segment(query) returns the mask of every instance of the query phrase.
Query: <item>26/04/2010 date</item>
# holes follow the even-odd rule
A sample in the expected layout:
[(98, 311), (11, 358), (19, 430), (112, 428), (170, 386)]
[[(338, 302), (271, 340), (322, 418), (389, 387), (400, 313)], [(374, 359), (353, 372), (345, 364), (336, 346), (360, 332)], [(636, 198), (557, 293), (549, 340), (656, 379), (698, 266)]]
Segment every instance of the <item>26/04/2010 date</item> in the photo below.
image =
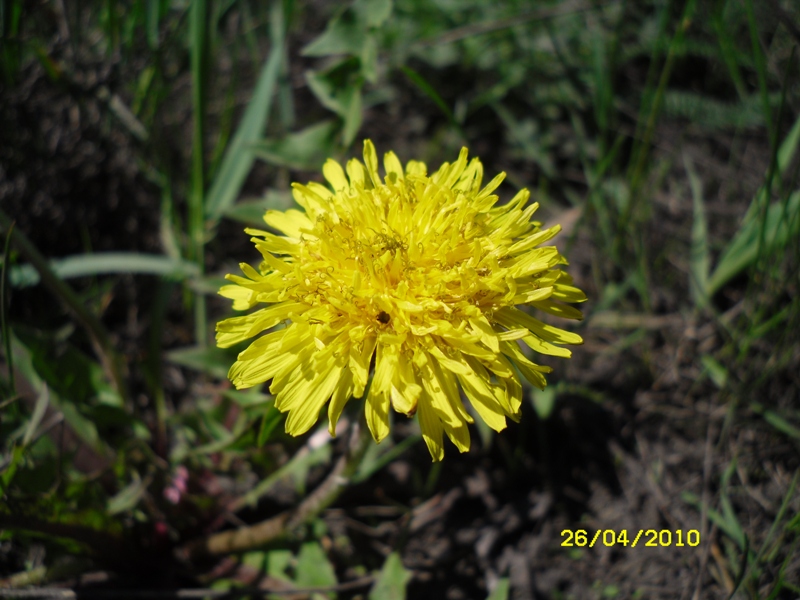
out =
[(601, 543), (608, 548), (617, 545), (634, 548), (639, 544), (649, 547), (668, 547), (673, 545), (679, 547), (687, 546), (694, 547), (698, 546), (700, 542), (700, 534), (698, 530), (656, 530), (652, 529), (644, 530), (638, 530), (634, 536), (629, 537), (628, 531), (624, 529), (618, 532), (614, 530), (597, 530), (590, 538), (587, 530), (572, 530), (566, 529), (561, 532), (562, 539), (561, 547), (594, 547), (596, 543)]

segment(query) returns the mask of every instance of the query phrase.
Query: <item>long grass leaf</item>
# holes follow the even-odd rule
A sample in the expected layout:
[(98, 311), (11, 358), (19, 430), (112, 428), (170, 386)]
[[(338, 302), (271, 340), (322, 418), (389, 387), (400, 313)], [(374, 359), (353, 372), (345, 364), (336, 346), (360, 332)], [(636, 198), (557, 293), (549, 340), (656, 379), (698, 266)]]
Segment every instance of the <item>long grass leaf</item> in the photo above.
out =
[[(141, 274), (161, 276), (178, 280), (197, 277), (201, 274), (197, 265), (188, 261), (159, 255), (109, 252), (72, 256), (52, 261), (48, 264), (57, 278), (62, 279), (109, 274)], [(9, 282), (16, 287), (24, 287), (39, 284), (40, 274), (34, 266), (28, 264), (12, 267), (9, 271)]]
[(272, 14), (272, 19), (280, 21), (280, 25), (273, 28), (275, 33), (270, 56), (262, 70), (252, 98), (239, 125), (210, 188), (206, 200), (206, 218), (215, 223), (234, 202), (252, 166), (255, 156), (251, 146), (261, 136), (268, 118), (276, 86), (284, 59), (284, 32), (283, 15), (280, 1), (276, 1)]
[(699, 308), (703, 308), (707, 304), (708, 298), (707, 290), (710, 265), (707, 232), (707, 228), (701, 182), (688, 156), (684, 154), (684, 163), (691, 190), (693, 206), (693, 220), (691, 236), (690, 267), (690, 289), (695, 305)]
[[(201, 273), (204, 269), (205, 255), (204, 251), (205, 239), (204, 197), (205, 185), (204, 129), (205, 117), (205, 91), (208, 49), (208, 18), (205, 0), (193, 0), (190, 9), (189, 23), (193, 113), (194, 119), (193, 134), (191, 181), (191, 191), (189, 196), (188, 219), (189, 256), (196, 264)], [(206, 303), (204, 295), (196, 295), (193, 299), (195, 335), (196, 342), (202, 345), (206, 344), (207, 330)]]

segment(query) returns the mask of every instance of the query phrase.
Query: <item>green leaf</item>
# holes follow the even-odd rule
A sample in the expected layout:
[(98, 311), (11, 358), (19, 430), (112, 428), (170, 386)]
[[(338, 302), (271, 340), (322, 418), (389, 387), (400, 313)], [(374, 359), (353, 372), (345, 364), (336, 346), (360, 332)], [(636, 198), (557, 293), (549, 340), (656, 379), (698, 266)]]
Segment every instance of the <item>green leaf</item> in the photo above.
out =
[[(303, 543), (297, 558), (296, 575), (295, 581), (298, 587), (321, 587), (336, 586), (337, 580), (334, 569), (320, 544), (315, 541)], [(330, 593), (323, 596), (333, 598), (334, 594)]]
[(406, 588), (408, 583), (411, 578), (411, 572), (403, 566), (401, 557), (398, 552), (392, 552), (386, 559), (377, 579), (368, 596), (369, 600), (405, 600), (406, 596)]
[(554, 386), (548, 386), (543, 390), (533, 389), (531, 392), (531, 400), (538, 417), (543, 420), (547, 420), (552, 413), (554, 407), (556, 398), (556, 390)]
[[(718, 291), (729, 281), (757, 260), (759, 256), (759, 243), (763, 239), (764, 247), (760, 249), (762, 253), (769, 253), (785, 246), (788, 240), (796, 238), (800, 232), (800, 190), (793, 192), (784, 203), (776, 202), (767, 207), (763, 224), (759, 215), (759, 207), (766, 203), (767, 190), (765, 185), (757, 193), (750, 206), (739, 230), (720, 257), (718, 264), (708, 283), (708, 291), (710, 296)], [(786, 137), (777, 152), (777, 174), (785, 178), (800, 143), (800, 116)], [(761, 232), (762, 225), (764, 229), (762, 238)]]
[(7, 489), (13, 479), (24, 456), (25, 450), (24, 446), (15, 446), (11, 452), (10, 458), (0, 467), (0, 497), (5, 495)]
[[(718, 291), (728, 282), (755, 262), (759, 256), (760, 230), (761, 224), (754, 214), (751, 218), (746, 217), (740, 229), (720, 258), (717, 266), (708, 282), (708, 291), (711, 296)], [(768, 208), (765, 217), (762, 253), (771, 253), (784, 246), (791, 239), (795, 239), (800, 232), (800, 191), (794, 191), (785, 204), (778, 202), (771, 204)]]
[(222, 379), (226, 378), (230, 365), (235, 361), (235, 354), (227, 349), (223, 349), (211, 346), (207, 347), (195, 346), (193, 347), (183, 348), (171, 351), (166, 354), (166, 358), (170, 361), (182, 366), (203, 372), (215, 378)]
[(262, 406), (272, 401), (272, 396), (262, 393), (257, 387), (244, 390), (227, 390), (222, 393), (223, 397), (229, 399), (238, 405), (244, 408)]
[(292, 552), (286, 549), (277, 549), (267, 552), (266, 563), (266, 572), (268, 576), (288, 583), (292, 583), (291, 579), (287, 576), (286, 572), (293, 559)]
[(370, 33), (365, 36), (362, 48), (359, 57), (361, 65), (361, 72), (365, 79), (373, 84), (377, 82), (378, 75), (377, 70), (378, 48), (377, 40), (375, 35)]
[(776, 429), (789, 436), (800, 439), (800, 429), (779, 414), (772, 410), (766, 408), (759, 403), (754, 402), (750, 404), (751, 409), (758, 414), (760, 414), (764, 419), (766, 421)]
[(450, 108), (433, 87), (422, 75), (409, 67), (401, 65), (400, 69), (407, 77), (414, 84), (437, 105), (442, 112), (448, 119), (451, 123), (457, 125), (456, 120)]
[(727, 369), (720, 363), (710, 355), (703, 355), (701, 358), (701, 362), (706, 372), (717, 387), (721, 389), (725, 387), (729, 375)]
[(263, 446), (270, 437), (272, 433), (283, 418), (283, 414), (271, 404), (264, 412), (259, 429), (256, 444), (259, 448)]
[(362, 100), (361, 85), (349, 88), (349, 95), (346, 101), (347, 110), (344, 116), (344, 126), (342, 136), (344, 146), (349, 146), (354, 140), (361, 126), (363, 114), (362, 111)]
[(32, 440), (49, 404), (49, 395), (46, 383), (42, 388), (37, 398), (33, 413), (30, 420), (26, 426), (22, 442), (22, 446), (28, 446)]
[(218, 220), (235, 201), (247, 176), (251, 169), (254, 159), (252, 145), (262, 134), (268, 118), (276, 85), (285, 54), (282, 3), (278, 0), (273, 3), (272, 19), (281, 23), (274, 28), (275, 33), (269, 58), (263, 68), (251, 100), (228, 148), (225, 153), (220, 168), (208, 193), (206, 200), (206, 217), (211, 220)]
[(354, 485), (366, 480), (389, 463), (404, 453), (406, 449), (420, 442), (421, 436), (417, 435), (411, 435), (396, 445), (388, 446), (385, 442), (381, 445), (375, 444), (370, 445), (359, 464), (358, 468), (351, 480)]
[[(257, 157), (271, 164), (299, 170), (319, 171), (326, 159), (332, 155), (335, 147), (336, 136), (339, 126), (336, 121), (328, 120), (316, 124), (280, 139), (266, 139), (253, 145), (254, 152)], [(265, 210), (258, 216), (262, 224)]]
[(708, 246), (707, 228), (702, 191), (702, 185), (688, 156), (684, 154), (684, 163), (691, 189), (693, 204), (693, 221), (691, 237), (690, 268), (690, 291), (696, 306), (702, 309), (708, 303), (708, 281), (710, 266)]
[(393, 6), (392, 0), (355, 0), (353, 4), (353, 8), (363, 20), (366, 26), (371, 28), (375, 27), (379, 27), (385, 23), (391, 15)]
[[(160, 255), (109, 252), (78, 255), (52, 261), (50, 265), (56, 275), (63, 279), (116, 273), (156, 275), (179, 279), (184, 279), (199, 275), (198, 265), (179, 259), (175, 259)], [(22, 265), (10, 268), (9, 279), (15, 287), (23, 287), (35, 285), (39, 282), (39, 275), (32, 265)]]
[(225, 217), (250, 225), (261, 227), (265, 226), (263, 218), (267, 210), (285, 210), (293, 207), (295, 204), (290, 193), (273, 190), (268, 190), (262, 199), (250, 201), (240, 202), (229, 208), (225, 213)]
[(487, 600), (507, 600), (509, 596), (510, 586), (510, 582), (509, 578), (501, 578), (496, 584), (495, 588), (487, 598)]
[(305, 56), (323, 56), (343, 54), (357, 55), (361, 52), (365, 31), (365, 24), (354, 9), (350, 7), (331, 18), (324, 32), (312, 42), (302, 49), (301, 54)]
[(311, 449), (307, 445), (302, 448), (284, 465), (257, 484), (257, 486), (240, 498), (237, 502), (240, 506), (255, 506), (258, 500), (263, 496), (279, 481), (290, 478), (298, 487), (304, 483), (306, 475), (313, 466), (330, 462), (331, 450), (329, 443), (325, 443), (321, 446)]
[(132, 475), (133, 481), (118, 493), (108, 500), (107, 505), (107, 514), (113, 515), (132, 510), (138, 503), (144, 494), (150, 482), (149, 479), (142, 480), (136, 471), (132, 471)]
[(722, 506), (722, 521), (717, 522), (721, 529), (736, 542), (741, 550), (747, 549), (747, 542), (746, 535), (739, 522), (729, 497), (728, 492), (730, 478), (736, 469), (736, 463), (734, 459), (726, 469), (722, 477), (720, 499)]

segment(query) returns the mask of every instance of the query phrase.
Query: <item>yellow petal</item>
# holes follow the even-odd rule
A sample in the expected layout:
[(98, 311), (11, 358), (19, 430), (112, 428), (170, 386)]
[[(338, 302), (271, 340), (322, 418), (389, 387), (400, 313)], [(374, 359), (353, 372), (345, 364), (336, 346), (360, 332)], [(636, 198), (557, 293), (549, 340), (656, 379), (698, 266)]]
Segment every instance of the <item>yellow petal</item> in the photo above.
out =
[(384, 169), (387, 175), (387, 176), (394, 175), (397, 180), (404, 180), (404, 175), (402, 165), (398, 158), (394, 152), (387, 152), (384, 156)]
[(422, 436), (428, 448), (434, 462), (441, 461), (444, 457), (443, 434), (443, 425), (430, 404), (430, 400), (424, 391), (420, 398), (419, 405), (419, 420)]
[(345, 368), (342, 373), (333, 394), (328, 408), (329, 428), (329, 433), (334, 438), (336, 434), (336, 425), (341, 414), (346, 404), (352, 396), (353, 384), (353, 378), (352, 373), (349, 368)]
[(365, 166), (374, 187), (379, 187), (382, 183), (379, 176), (378, 169), (378, 160), (375, 148), (371, 140), (367, 139), (364, 142), (364, 148), (363, 153)]
[(349, 185), (343, 169), (339, 163), (332, 159), (328, 159), (323, 166), (323, 174), (325, 178), (331, 185), (334, 191), (338, 192), (349, 189)]

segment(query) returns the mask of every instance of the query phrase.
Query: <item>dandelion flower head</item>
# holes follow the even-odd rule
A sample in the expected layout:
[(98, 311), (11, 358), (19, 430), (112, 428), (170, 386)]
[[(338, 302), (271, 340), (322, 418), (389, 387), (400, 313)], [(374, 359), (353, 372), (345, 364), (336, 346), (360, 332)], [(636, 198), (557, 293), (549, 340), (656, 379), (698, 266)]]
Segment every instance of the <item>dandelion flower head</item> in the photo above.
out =
[[(331, 436), (347, 401), (365, 396), (365, 421), (377, 443), (390, 433), (390, 410), (410, 416), (417, 414), (422, 434), (434, 461), (444, 458), (444, 433), (462, 453), (470, 446), (469, 426), (475, 413), (497, 432), (506, 427), (506, 418), (519, 421), (522, 398), (520, 375), (542, 390), (551, 368), (534, 363), (522, 350), (521, 342), (540, 354), (569, 358), (571, 352), (562, 345), (583, 343), (580, 336), (545, 323), (517, 306), (524, 305), (563, 318), (582, 319), (580, 311), (566, 304), (587, 299), (560, 266), (568, 263), (553, 246), (540, 247), (560, 231), (559, 225), (545, 229), (531, 218), (539, 204), (527, 205), (530, 194), (523, 188), (510, 202), (498, 206), (494, 193), (506, 174), (501, 173), (482, 188), (483, 166), (463, 148), (455, 163), (445, 163), (430, 176), (424, 163), (411, 160), (404, 167), (392, 151), (383, 156), (384, 178), (380, 177), (376, 150), (370, 140), (364, 142), (364, 163), (352, 158), (344, 168), (331, 159), (322, 168), (328, 184), (293, 184), (293, 195), (302, 210), (267, 211), (263, 220), (282, 235), (246, 228), (263, 259), (258, 270), (242, 262), (243, 276), (229, 275), (219, 294), (232, 300), (235, 310), (249, 310), (259, 303), (268, 305), (254, 312), (221, 321), (217, 326), (217, 345), (226, 348), (267, 331), (242, 352), (228, 374), (237, 389), (268, 382), (278, 410), (288, 413), (285, 430), (294, 436), (308, 431), (327, 402)], [(473, 409), (464, 406), (461, 391)]]

